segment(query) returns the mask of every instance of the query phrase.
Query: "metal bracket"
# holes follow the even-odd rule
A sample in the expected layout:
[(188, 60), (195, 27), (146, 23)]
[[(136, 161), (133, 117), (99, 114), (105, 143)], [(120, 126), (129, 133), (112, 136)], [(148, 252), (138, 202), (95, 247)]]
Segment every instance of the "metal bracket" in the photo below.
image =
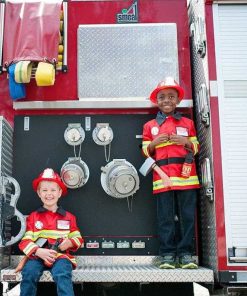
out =
[(197, 53), (199, 54), (201, 58), (204, 58), (206, 54), (206, 38), (205, 27), (205, 23), (204, 18), (203, 18), (200, 16), (199, 15), (193, 24), (192, 24), (190, 29), (191, 31), (191, 35), (193, 38)]
[(208, 92), (207, 88), (205, 84), (201, 84), (201, 85), (197, 94), (197, 99), (199, 107), (199, 110), (201, 118), (201, 121), (207, 128), (210, 124), (210, 114), (209, 103)]
[(204, 192), (204, 194), (208, 199), (211, 203), (212, 202), (214, 201), (214, 190), (212, 178), (211, 173), (211, 169), (210, 160), (207, 158), (205, 158), (202, 163), (201, 166), (202, 180), (202, 184)]

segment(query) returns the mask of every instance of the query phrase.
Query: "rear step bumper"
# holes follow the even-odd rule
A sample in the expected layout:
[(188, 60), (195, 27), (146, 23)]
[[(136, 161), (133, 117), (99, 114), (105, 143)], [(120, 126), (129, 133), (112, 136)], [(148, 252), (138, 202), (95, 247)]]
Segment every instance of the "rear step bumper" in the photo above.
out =
[[(182, 269), (178, 268), (173, 270), (162, 270), (153, 265), (153, 261), (149, 259), (138, 257), (127, 258), (123, 257), (119, 258), (119, 257), (89, 257), (77, 256), (78, 265), (77, 269), (73, 270), (73, 283), (92, 282), (167, 282), (200, 282), (213, 283), (214, 279), (213, 270), (202, 267), (194, 270), (190, 269)], [(14, 266), (18, 265), (12, 262), (13, 266), (1, 270), (1, 282), (17, 282), (21, 281), (21, 273), (14, 273)], [(44, 271), (44, 272), (40, 279), (41, 282), (49, 282), (53, 281), (49, 271)]]

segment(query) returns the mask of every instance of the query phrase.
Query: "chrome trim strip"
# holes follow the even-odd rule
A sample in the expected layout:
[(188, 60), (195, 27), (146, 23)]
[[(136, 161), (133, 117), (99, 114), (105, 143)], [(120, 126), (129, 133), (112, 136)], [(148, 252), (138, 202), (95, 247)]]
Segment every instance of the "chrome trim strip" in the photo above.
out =
[[(91, 99), (82, 99), (75, 101), (70, 100), (58, 101), (27, 101), (23, 102), (21, 101), (17, 102), (13, 102), (13, 108), (16, 110), (24, 110), (47, 109), (147, 109), (156, 107), (147, 99), (143, 98), (135, 98), (113, 99), (103, 99), (93, 98)], [(179, 108), (193, 108), (193, 100), (182, 100), (178, 107)]]

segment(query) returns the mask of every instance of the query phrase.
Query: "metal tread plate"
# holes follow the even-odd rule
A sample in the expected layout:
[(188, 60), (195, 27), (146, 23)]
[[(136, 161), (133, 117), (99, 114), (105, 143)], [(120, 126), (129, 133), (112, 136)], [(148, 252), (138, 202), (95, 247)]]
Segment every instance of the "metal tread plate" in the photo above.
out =
[(143, 23), (141, 24), (130, 24), (80, 25), (78, 28), (78, 60), (78, 98), (82, 99), (101, 98), (114, 98), (117, 100), (126, 97), (145, 97), (156, 84), (166, 76), (172, 76), (179, 80), (178, 63), (177, 28), (176, 23)]
[[(133, 265), (93, 266), (90, 265), (86, 266), (81, 266), (74, 270), (73, 271), (73, 282), (77, 283), (82, 282), (205, 282), (210, 283), (214, 281), (213, 271), (204, 267), (200, 267), (196, 270), (183, 269), (167, 270), (162, 270), (153, 265)], [(14, 268), (9, 267), (1, 270), (1, 281), (10, 282), (17, 282), (21, 281), (21, 273), (14, 273)], [(44, 272), (40, 279), (41, 282), (48, 282), (53, 281), (49, 271), (44, 271)]]

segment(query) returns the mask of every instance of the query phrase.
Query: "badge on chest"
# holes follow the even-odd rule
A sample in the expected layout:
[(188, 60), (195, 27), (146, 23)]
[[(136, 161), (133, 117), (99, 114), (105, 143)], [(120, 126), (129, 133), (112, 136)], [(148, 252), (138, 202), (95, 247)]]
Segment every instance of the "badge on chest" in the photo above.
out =
[(36, 221), (35, 224), (35, 228), (39, 230), (43, 229), (43, 223), (40, 221)]
[(176, 127), (176, 134), (182, 136), (186, 136), (186, 138), (189, 134), (188, 133), (188, 129), (184, 127), (178, 127), (180, 126)]
[(70, 221), (66, 220), (57, 220), (57, 229), (65, 230), (69, 230), (70, 228)]
[(159, 131), (159, 128), (155, 126), (156, 127), (152, 127), (151, 132), (152, 135), (154, 136), (158, 135)]

